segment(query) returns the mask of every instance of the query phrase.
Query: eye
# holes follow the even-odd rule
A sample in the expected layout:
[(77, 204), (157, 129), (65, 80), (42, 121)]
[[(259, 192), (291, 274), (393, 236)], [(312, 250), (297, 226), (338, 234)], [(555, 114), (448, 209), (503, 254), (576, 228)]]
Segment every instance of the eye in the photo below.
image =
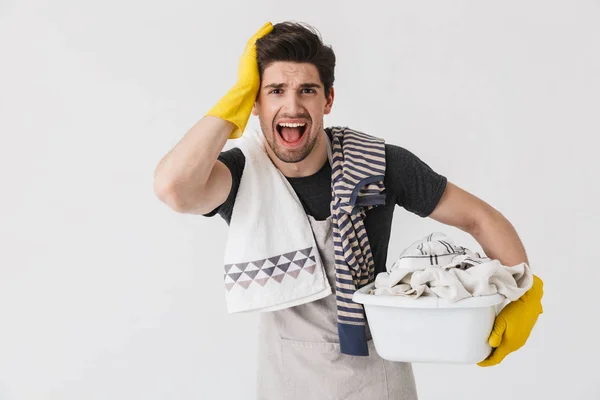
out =
[(273, 93), (275, 92), (279, 92), (282, 90), (280, 89), (274, 89), (270, 91), (269, 90), (269, 94), (280, 94), (278, 93)]
[[(305, 91), (309, 91), (307, 92), (309, 93), (315, 93), (317, 92), (313, 89), (309, 88), (305, 88), (301, 90)], [(304, 93), (308, 93), (306, 92), (304, 92)]]

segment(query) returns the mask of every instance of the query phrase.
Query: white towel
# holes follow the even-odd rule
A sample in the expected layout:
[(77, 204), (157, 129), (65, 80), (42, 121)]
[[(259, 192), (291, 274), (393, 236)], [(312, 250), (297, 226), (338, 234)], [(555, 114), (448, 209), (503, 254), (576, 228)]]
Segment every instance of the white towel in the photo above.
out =
[(333, 292), (328, 282), (308, 218), (295, 192), (285, 177), (275, 166), (266, 153), (264, 136), (259, 130), (248, 130), (236, 143), (245, 155), (246, 161), (231, 218), (225, 252), (225, 288), (228, 313), (255, 311), (272, 311), (306, 303), (326, 297)]
[(452, 239), (442, 233), (436, 232), (414, 243), (403, 252), (389, 270), (377, 276), (371, 293), (377, 295), (398, 295), (416, 298), (422, 295), (434, 295), (453, 302), (469, 297), (491, 295), (498, 292), (513, 302), (530, 289), (533, 283), (533, 276), (528, 265), (523, 263), (510, 267), (504, 266), (500, 262), (473, 252), (461, 246), (456, 246)]

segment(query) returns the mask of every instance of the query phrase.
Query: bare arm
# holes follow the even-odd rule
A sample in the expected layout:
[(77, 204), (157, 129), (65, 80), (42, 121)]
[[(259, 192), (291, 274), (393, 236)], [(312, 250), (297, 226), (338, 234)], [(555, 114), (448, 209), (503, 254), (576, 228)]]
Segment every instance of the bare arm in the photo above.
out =
[(470, 234), (481, 246), (486, 256), (500, 261), (503, 265), (512, 266), (525, 262), (529, 264), (525, 249), (516, 231), (511, 223), (497, 210), (482, 200), (453, 184), (448, 182), (444, 193), (438, 205), (430, 215), (435, 221), (454, 226)]
[(224, 203), (230, 193), (232, 185), (232, 177), (228, 167), (217, 159), (228, 139), (241, 137), (250, 116), (260, 85), (260, 77), (256, 55), (256, 41), (273, 30), (272, 22), (266, 22), (248, 41), (239, 62), (238, 71), (238, 80), (231, 88), (206, 114), (199, 122), (194, 125), (177, 145), (161, 160), (155, 170), (154, 183), (154, 190), (159, 199), (178, 212), (194, 214), (205, 214)]
[(221, 162), (216, 159), (224, 147), (235, 125), (227, 120), (211, 116), (204, 116), (199, 122), (195, 124), (172, 150), (162, 158), (155, 170), (154, 177), (154, 191), (159, 199), (177, 212), (196, 214), (204, 214), (209, 212), (225, 201), (231, 189), (232, 179), (229, 169)]

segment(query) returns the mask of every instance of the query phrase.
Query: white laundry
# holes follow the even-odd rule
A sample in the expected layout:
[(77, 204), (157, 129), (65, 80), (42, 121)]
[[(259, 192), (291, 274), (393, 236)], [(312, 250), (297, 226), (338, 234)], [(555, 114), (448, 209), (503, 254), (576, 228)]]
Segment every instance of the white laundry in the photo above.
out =
[(417, 298), (423, 295), (436, 296), (454, 302), (470, 297), (490, 295), (500, 293), (513, 302), (530, 289), (533, 283), (533, 276), (528, 265), (523, 263), (510, 267), (502, 265), (498, 260), (494, 260), (471, 251), (461, 246), (456, 246), (451, 238), (442, 233), (436, 232), (414, 243), (403, 252), (389, 270), (377, 275), (374, 287), (369, 293), (376, 295), (397, 295)]

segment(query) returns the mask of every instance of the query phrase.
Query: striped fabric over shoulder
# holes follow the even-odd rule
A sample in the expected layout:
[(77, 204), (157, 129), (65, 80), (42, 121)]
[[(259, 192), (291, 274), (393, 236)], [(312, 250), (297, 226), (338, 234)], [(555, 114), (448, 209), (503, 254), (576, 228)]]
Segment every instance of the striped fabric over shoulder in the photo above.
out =
[(351, 300), (355, 291), (374, 280), (374, 261), (366, 230), (363, 221), (368, 210), (379, 205), (384, 205), (386, 197), (383, 183), (386, 166), (384, 140), (344, 127), (334, 127), (325, 129), (330, 141), (328, 153), (332, 167), (332, 199), (331, 206), (336, 273), (336, 292), (338, 319), (338, 329), (341, 353), (359, 356), (368, 356), (366, 332), (366, 319), (363, 306)]

